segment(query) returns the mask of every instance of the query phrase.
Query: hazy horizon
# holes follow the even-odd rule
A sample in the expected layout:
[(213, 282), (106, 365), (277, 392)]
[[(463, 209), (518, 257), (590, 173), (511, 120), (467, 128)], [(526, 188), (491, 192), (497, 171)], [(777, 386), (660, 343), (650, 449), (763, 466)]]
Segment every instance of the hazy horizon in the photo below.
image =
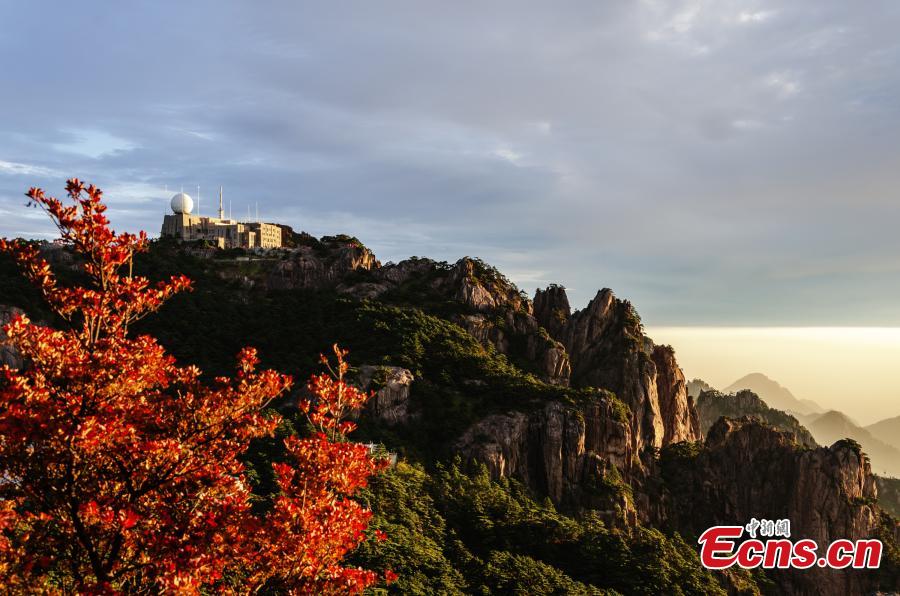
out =
[(762, 373), (788, 389), (799, 399), (811, 399), (827, 410), (838, 410), (848, 415), (863, 426), (900, 415), (900, 387), (886, 381), (900, 361), (900, 327), (666, 327), (648, 326), (647, 333), (656, 343), (673, 345), (679, 363), (688, 379), (699, 378), (718, 389), (723, 389), (747, 374)]

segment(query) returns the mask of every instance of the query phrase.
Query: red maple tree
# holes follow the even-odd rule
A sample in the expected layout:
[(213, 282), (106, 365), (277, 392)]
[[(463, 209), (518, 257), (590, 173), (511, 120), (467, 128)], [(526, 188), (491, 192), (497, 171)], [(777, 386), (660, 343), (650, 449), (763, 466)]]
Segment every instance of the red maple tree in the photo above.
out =
[(375, 572), (341, 565), (342, 558), (363, 540), (371, 512), (350, 497), (386, 464), (371, 457), (365, 446), (345, 440), (353, 425), (342, 417), (362, 405), (369, 396), (344, 382), (346, 353), (335, 346), (336, 367), (309, 380), (310, 399), (300, 404), (314, 430), (309, 436), (285, 439), (289, 462), (273, 465), (280, 491), (266, 514), (256, 514), (251, 508), (251, 490), (241, 458), (252, 440), (272, 435), (280, 419), (264, 407), (292, 387), (290, 377), (268, 370), (258, 370), (255, 350), (246, 347), (238, 356), (235, 376), (204, 383), (196, 366), (179, 366), (151, 336), (129, 336), (129, 324), (159, 309), (168, 298), (192, 287), (183, 275), (155, 285), (132, 272), (133, 256), (147, 247), (147, 235), (115, 234), (110, 228), (100, 190), (74, 179), (67, 182), (68, 205), (33, 187), (27, 194), (31, 203), (44, 209), (82, 262), (89, 284), (63, 287), (34, 243), (0, 240), (0, 250), (12, 255), (58, 316), (68, 323), (59, 331), (17, 316), (4, 329), (25, 363), (23, 369), (0, 368), (0, 582), (11, 590), (101, 593), (235, 591), (242, 593), (265, 588), (294, 593), (357, 593), (380, 579)]

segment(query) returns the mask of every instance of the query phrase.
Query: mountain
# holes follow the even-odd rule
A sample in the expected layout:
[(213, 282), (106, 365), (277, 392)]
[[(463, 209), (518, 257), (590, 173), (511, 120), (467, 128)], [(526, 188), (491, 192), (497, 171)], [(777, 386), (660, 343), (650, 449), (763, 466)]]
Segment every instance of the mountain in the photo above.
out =
[(877, 439), (869, 430), (859, 427), (851, 419), (841, 412), (833, 410), (817, 416), (808, 423), (809, 430), (820, 444), (828, 445), (846, 438), (854, 441), (860, 445), (865, 453), (871, 458), (873, 470), (877, 473), (895, 477), (900, 475), (900, 450)]
[(687, 388), (688, 394), (696, 400), (702, 392), (715, 390), (713, 387), (701, 379), (695, 378), (687, 382)]
[(897, 449), (900, 449), (900, 416), (886, 419), (865, 427), (866, 430), (879, 440)]
[[(818, 446), (811, 433), (794, 416), (769, 407), (757, 396), (748, 390), (741, 391), (736, 394), (723, 394), (713, 390), (701, 392), (696, 402), (702, 430), (707, 433), (722, 417), (737, 419), (746, 417), (758, 419), (775, 429), (789, 432), (799, 444), (809, 448), (814, 448)], [(879, 505), (893, 516), (900, 516), (900, 479), (889, 477), (875, 476), (876, 492)], [(844, 416), (839, 428), (830, 428), (831, 434), (828, 438), (845, 433), (860, 435), (845, 416)], [(811, 414), (807, 419), (812, 422), (825, 416), (824, 425), (832, 417), (840, 419), (840, 414)], [(889, 423), (897, 419), (882, 421)], [(880, 423), (876, 426), (886, 427)], [(876, 469), (878, 464), (872, 464)]]
[[(893, 546), (900, 536), (897, 522), (879, 509), (869, 462), (851, 441), (820, 448), (799, 444), (794, 436), (756, 418), (719, 418), (707, 432), (688, 386), (673, 349), (647, 338), (635, 306), (602, 288), (584, 309), (571, 309), (564, 287), (551, 285), (528, 297), (491, 265), (470, 257), (451, 264), (418, 257), (383, 266), (359, 240), (344, 235), (318, 238), (296, 233), (294, 248), (258, 253), (158, 241), (135, 261), (135, 271), (158, 280), (179, 271), (194, 279), (194, 292), (177, 296), (133, 331), (153, 334), (179, 362), (197, 364), (207, 377), (228, 373), (241, 346), (257, 346), (262, 364), (302, 379), (319, 370), (318, 355), (335, 341), (347, 348), (357, 382), (376, 396), (359, 416), (355, 440), (381, 444), (398, 463), (374, 481), (364, 497), (374, 511), (372, 524), (391, 538), (383, 545), (367, 542), (355, 556), (358, 564), (394, 570), (401, 577), (388, 593), (507, 594), (700, 594), (821, 593), (827, 596), (895, 589), (900, 561)], [(822, 540), (879, 536), (890, 547), (881, 571), (825, 570), (711, 573), (700, 565), (696, 549), (697, 533), (712, 524), (743, 524), (761, 511), (792, 519), (792, 532)], [(0, 304), (61, 325), (39, 309), (34, 291), (21, 281), (11, 263), (0, 258)], [(275, 494), (270, 462), (283, 457), (280, 438), (256, 445), (245, 457), (261, 501)], [(279, 436), (306, 428), (292, 395), (273, 405), (287, 417)], [(77, 268), (54, 245), (43, 245), (64, 279), (77, 276)], [(16, 363), (16, 353), (5, 353), (4, 361)]]
[(753, 417), (777, 429), (790, 432), (799, 444), (812, 448), (818, 446), (812, 435), (794, 416), (770, 407), (754, 393), (749, 390), (742, 390), (734, 394), (725, 394), (712, 390), (701, 392), (695, 403), (700, 417), (701, 428), (705, 434), (723, 416), (731, 418)]
[[(857, 445), (850, 441), (840, 441), (829, 447), (810, 448), (799, 445), (792, 433), (759, 424), (752, 418), (731, 419), (722, 417), (712, 426), (703, 447), (683, 445), (672, 446), (661, 454), (662, 477), (667, 483), (678, 506), (671, 511), (677, 526), (690, 535), (697, 535), (712, 525), (723, 525), (764, 512), (774, 517), (791, 519), (791, 536), (809, 537), (819, 544), (826, 544), (842, 536), (870, 532), (875, 535), (898, 535), (896, 522), (876, 508), (868, 509), (866, 504), (875, 504), (877, 492), (866, 458)], [(775, 594), (867, 594), (873, 592), (863, 576), (811, 569), (803, 572), (771, 570), (766, 575), (776, 583)], [(892, 570), (887, 581), (891, 590), (897, 590), (899, 577)], [(873, 529), (873, 523), (883, 529)]]
[(761, 373), (751, 373), (739, 379), (727, 387), (723, 389), (723, 393), (735, 393), (744, 389), (750, 390), (757, 395), (771, 407), (790, 413), (807, 414), (824, 412), (823, 408), (811, 400), (796, 398), (788, 389)]

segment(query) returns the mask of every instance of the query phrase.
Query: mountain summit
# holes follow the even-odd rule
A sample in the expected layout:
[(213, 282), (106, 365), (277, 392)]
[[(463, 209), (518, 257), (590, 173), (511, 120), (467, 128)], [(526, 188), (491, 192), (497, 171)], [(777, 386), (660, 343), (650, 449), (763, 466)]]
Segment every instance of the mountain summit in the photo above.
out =
[(739, 379), (724, 389), (722, 393), (736, 393), (742, 390), (750, 390), (761, 398), (769, 407), (793, 413), (806, 415), (820, 413), (826, 411), (814, 401), (795, 397), (791, 391), (774, 380), (759, 372), (749, 374)]

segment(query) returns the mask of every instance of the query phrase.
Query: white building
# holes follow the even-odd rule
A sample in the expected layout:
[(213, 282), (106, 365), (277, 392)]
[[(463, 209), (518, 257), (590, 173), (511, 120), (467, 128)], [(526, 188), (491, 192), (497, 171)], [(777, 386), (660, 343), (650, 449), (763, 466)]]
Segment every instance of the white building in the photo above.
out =
[(160, 236), (174, 238), (180, 241), (188, 241), (205, 240), (220, 248), (277, 248), (282, 246), (282, 229), (277, 225), (259, 222), (242, 222), (224, 217), (221, 189), (220, 192), (218, 218), (206, 217), (192, 214), (194, 206), (192, 198), (182, 191), (172, 197), (170, 205), (173, 213), (165, 215)]

